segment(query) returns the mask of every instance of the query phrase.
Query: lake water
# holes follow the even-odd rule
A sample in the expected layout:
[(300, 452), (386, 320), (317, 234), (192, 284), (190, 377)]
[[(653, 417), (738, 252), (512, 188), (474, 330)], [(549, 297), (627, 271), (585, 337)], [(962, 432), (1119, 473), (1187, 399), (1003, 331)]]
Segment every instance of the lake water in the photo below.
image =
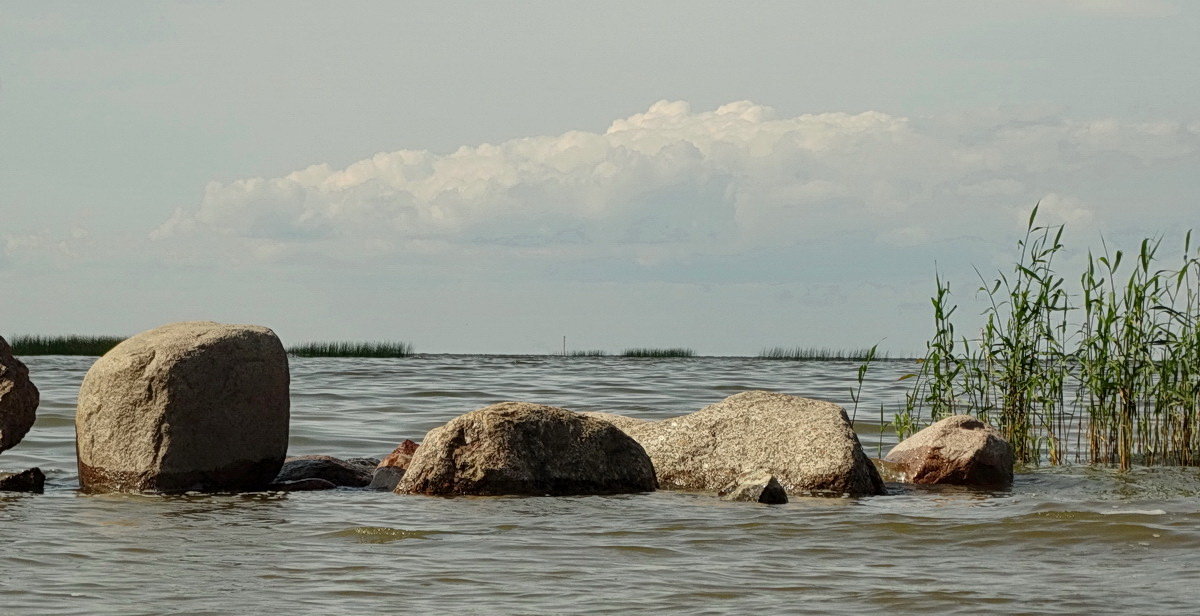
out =
[[(45, 495), (0, 494), (0, 614), (619, 614), (650, 612), (692, 614), (802, 613), (1123, 614), (1195, 614), (1200, 603), (1200, 469), (1137, 469), (1126, 474), (1083, 466), (1022, 472), (1009, 492), (891, 487), (889, 496), (849, 499), (800, 498), (781, 506), (721, 502), (712, 496), (667, 492), (639, 495), (555, 498), (435, 498), (349, 490), (209, 497), (87, 496), (76, 493), (73, 418), (76, 393), (92, 358), (26, 357), (42, 396), (38, 422), (22, 444), (0, 456), (0, 470), (41, 466), (49, 478)], [(501, 400), (526, 400), (578, 410), (600, 410), (653, 419), (689, 412), (745, 389), (767, 389), (847, 403), (857, 364), (846, 362), (793, 362), (732, 358), (647, 359), (427, 355), (402, 359), (291, 359), (292, 363), (291, 455), (379, 456), (462, 413)], [(869, 456), (895, 443), (878, 431), (879, 403), (894, 405), (901, 399), (903, 361), (874, 364), (858, 411), (860, 437)]]

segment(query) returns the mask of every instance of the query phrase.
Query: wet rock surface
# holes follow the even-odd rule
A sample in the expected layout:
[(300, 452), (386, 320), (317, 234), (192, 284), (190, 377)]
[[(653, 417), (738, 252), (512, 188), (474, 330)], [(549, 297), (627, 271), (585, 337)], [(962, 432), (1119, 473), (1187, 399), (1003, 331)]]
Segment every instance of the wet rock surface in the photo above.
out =
[(628, 423), (625, 430), (643, 446), (653, 462), (661, 488), (670, 489), (717, 492), (727, 487), (747, 472), (764, 471), (774, 475), (787, 493), (838, 496), (845, 494), (854, 496), (884, 494), (883, 482), (874, 466), (864, 453), (843, 409), (833, 403), (766, 391), (750, 391), (734, 395), (693, 413), (660, 421)]
[(956, 415), (941, 420), (920, 431), (896, 445), (884, 458), (889, 474), (902, 482), (920, 484), (941, 484), (992, 487), (1010, 486), (1013, 480), (1014, 454), (1012, 447), (996, 429), (973, 417), (966, 415)]
[(0, 452), (10, 449), (22, 440), (36, 420), (36, 411), (40, 398), (39, 392), (30, 379), (27, 367), (12, 354), (12, 349), (4, 338), (0, 336)]
[(641, 492), (655, 490), (656, 482), (653, 467), (643, 448), (634, 440), (610, 423), (558, 408), (522, 402), (505, 402), (482, 408), (458, 417), (428, 433), (413, 457), (407, 471), (396, 488), (397, 493), (436, 495), (567, 495)]
[(324, 479), (316, 478), (308, 478), (296, 480), (271, 483), (266, 489), (273, 491), (291, 492), (308, 491), (316, 491), (336, 489), (338, 485)]
[(98, 360), (87, 373), (79, 393), (75, 427), (81, 488), (93, 492), (122, 491), (180, 492), (189, 491), (253, 491), (265, 488), (279, 471), (286, 453), (289, 425), (289, 378), (287, 356), (277, 336), (267, 328), (249, 325), (228, 325), (209, 322), (187, 322), (168, 325), (130, 337)]
[(16, 473), (4, 473), (0, 472), (0, 491), (25, 492), (40, 494), (44, 492), (45, 476), (41, 469), (37, 467)]
[(369, 459), (361, 459), (358, 463), (323, 455), (308, 455), (286, 458), (279, 473), (274, 479), (274, 483), (281, 483), (312, 479), (321, 479), (336, 486), (365, 487), (371, 482), (374, 466)]

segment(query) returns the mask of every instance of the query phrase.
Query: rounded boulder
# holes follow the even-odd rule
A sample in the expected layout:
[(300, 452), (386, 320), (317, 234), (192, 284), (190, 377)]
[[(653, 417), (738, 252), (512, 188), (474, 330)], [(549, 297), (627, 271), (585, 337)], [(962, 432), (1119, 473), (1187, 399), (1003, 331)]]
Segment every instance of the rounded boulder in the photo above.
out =
[(558, 408), (522, 402), (504, 402), (479, 409), (456, 418), (445, 425), (430, 431), (414, 454), (404, 475), (394, 491), (404, 494), (446, 495), (569, 495), (626, 493), (652, 491), (657, 487), (653, 465), (641, 445), (610, 423)]
[(286, 353), (276, 334), (266, 327), (185, 321), (160, 327), (127, 339), (98, 360), (87, 373), (80, 390), (76, 419), (76, 440), (81, 488), (93, 492), (123, 492), (248, 491), (264, 489), (279, 472), (286, 454), (289, 425), (289, 373)]

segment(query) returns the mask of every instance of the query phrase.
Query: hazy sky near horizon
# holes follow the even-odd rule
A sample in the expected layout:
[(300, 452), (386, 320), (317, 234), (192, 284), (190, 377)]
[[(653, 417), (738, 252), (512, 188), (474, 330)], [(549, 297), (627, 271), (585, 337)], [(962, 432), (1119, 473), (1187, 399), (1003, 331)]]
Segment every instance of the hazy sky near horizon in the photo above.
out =
[(977, 284), (972, 265), (987, 273), (1008, 263), (1031, 206), (1041, 200), (1044, 221), (1067, 224), (1068, 272), (1089, 246), (1130, 244), (1146, 235), (1180, 235), (1200, 218), (1200, 3), (1149, 0), (1033, 0), (1004, 2), (738, 3), (672, 2), (311, 3), (307, 2), (0, 3), (0, 334), (132, 333), (175, 320), (202, 319), (270, 325), (288, 342), (318, 339), (401, 339), (426, 352), (557, 352), (564, 334), (572, 349), (689, 346), (704, 354), (753, 354), (767, 346), (881, 346), (900, 353), (920, 350), (929, 331), (935, 263), (967, 305)]

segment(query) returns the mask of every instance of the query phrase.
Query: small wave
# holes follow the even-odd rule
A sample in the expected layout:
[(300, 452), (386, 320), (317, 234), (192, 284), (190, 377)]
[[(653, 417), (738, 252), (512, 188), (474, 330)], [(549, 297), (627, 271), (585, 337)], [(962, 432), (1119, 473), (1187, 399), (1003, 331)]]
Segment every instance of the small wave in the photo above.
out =
[(1167, 512), (1161, 509), (1141, 510), (1129, 509), (1131, 510), (1121, 510), (1101, 511), (1100, 515), (1134, 515), (1157, 516), (1166, 515)]

